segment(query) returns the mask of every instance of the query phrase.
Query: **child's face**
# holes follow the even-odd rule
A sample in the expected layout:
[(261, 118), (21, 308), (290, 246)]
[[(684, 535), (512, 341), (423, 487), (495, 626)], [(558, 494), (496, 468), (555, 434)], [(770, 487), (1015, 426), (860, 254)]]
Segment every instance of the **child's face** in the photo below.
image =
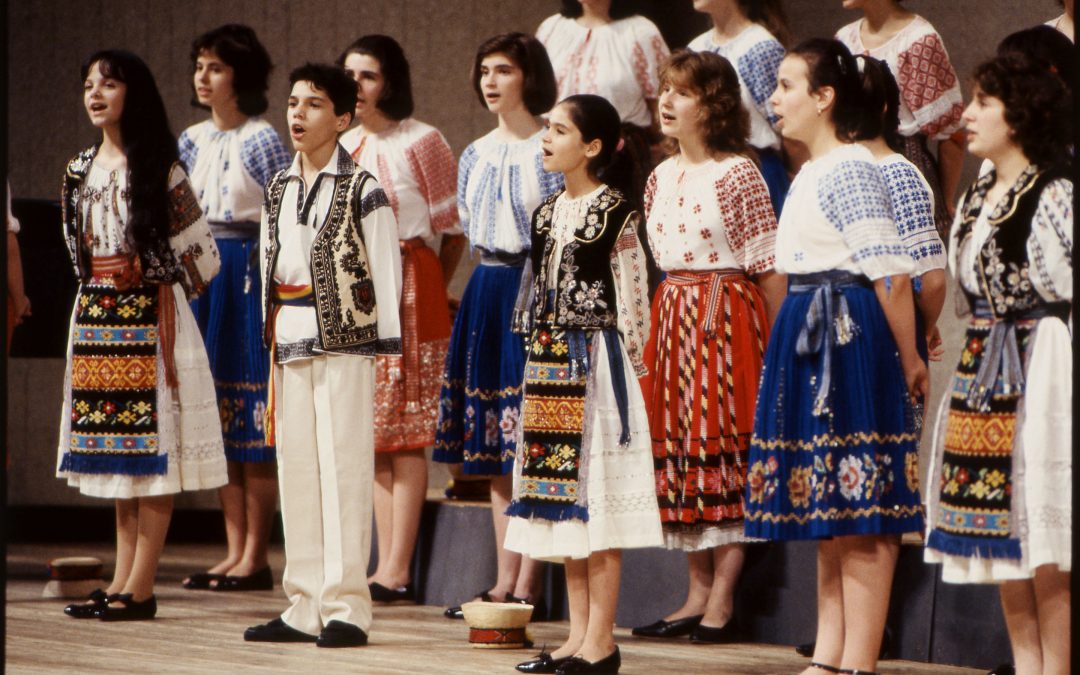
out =
[(217, 108), (230, 103), (236, 99), (236, 95), (233, 85), (234, 69), (218, 57), (215, 52), (208, 50), (202, 50), (196, 60), (193, 77), (193, 83), (198, 102), (211, 108)]
[(964, 110), (962, 118), (964, 123), (969, 152), (981, 158), (998, 157), (1002, 152), (1018, 146), (1012, 138), (1013, 133), (1004, 116), (1005, 106), (1001, 99), (987, 94), (976, 86), (972, 101)]
[(99, 68), (99, 63), (94, 63), (90, 68), (84, 84), (84, 104), (91, 122), (95, 127), (100, 128), (118, 127), (122, 116), (126, 91), (126, 84), (116, 79), (102, 75)]
[(309, 154), (317, 152), (328, 144), (336, 143), (338, 135), (348, 127), (350, 114), (335, 115), (332, 102), (323, 90), (315, 88), (310, 82), (299, 81), (294, 84), (288, 101), (287, 120), (294, 149), (299, 152)]
[(824, 103), (810, 89), (808, 65), (804, 59), (795, 55), (788, 55), (781, 63), (778, 70), (777, 87), (769, 100), (778, 119), (777, 126), (784, 138), (805, 142), (825, 119), (818, 111), (818, 106)]
[(365, 115), (377, 110), (377, 105), (385, 86), (385, 81), (381, 71), (381, 66), (378, 60), (370, 55), (352, 53), (345, 58), (344, 68), (347, 73), (358, 85), (357, 101), (355, 108), (355, 116), (363, 122)]
[(701, 123), (702, 113), (700, 97), (688, 88), (680, 84), (666, 79), (662, 84), (659, 99), (660, 128), (664, 135), (679, 140), (688, 140), (704, 134)]
[(522, 92), (524, 81), (524, 74), (520, 66), (507, 55), (500, 53), (494, 53), (482, 58), (480, 69), (480, 86), (489, 110), (497, 114), (513, 112), (524, 107)]
[(566, 173), (571, 172), (584, 165), (601, 151), (601, 143), (598, 138), (586, 144), (583, 140), (581, 132), (573, 122), (566, 104), (559, 104), (549, 114), (546, 131), (542, 137), (543, 165), (544, 171)]

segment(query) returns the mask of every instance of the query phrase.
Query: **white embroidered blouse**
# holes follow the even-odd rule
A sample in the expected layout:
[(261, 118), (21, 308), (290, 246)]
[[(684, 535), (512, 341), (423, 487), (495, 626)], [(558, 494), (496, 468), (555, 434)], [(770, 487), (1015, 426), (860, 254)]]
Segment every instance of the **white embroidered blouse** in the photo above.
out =
[(915, 264), (915, 276), (946, 267), (947, 261), (943, 243), (936, 229), (934, 217), (934, 198), (931, 188), (917, 167), (900, 154), (894, 153), (877, 161), (890, 193), (897, 230)]

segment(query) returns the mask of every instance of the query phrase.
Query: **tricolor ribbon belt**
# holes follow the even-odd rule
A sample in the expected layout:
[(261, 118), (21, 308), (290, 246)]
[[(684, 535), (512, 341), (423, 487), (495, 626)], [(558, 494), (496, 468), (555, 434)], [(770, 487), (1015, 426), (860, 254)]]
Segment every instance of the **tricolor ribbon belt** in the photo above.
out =
[(267, 403), (264, 415), (264, 427), (267, 445), (275, 445), (275, 430), (274, 423), (276, 399), (274, 369), (276, 357), (276, 338), (275, 334), (276, 320), (278, 313), (283, 306), (310, 307), (315, 307), (313, 288), (309, 285), (293, 285), (272, 281), (270, 314), (267, 318), (266, 328), (268, 337), (270, 368)]
[[(967, 406), (973, 410), (988, 411), (998, 376), (1002, 377), (1002, 394), (1011, 394), (1021, 391), (1024, 386), (1024, 366), (1016, 335), (1016, 321), (1032, 320), (1055, 316), (1067, 320), (1070, 307), (1068, 303), (1052, 303), (1033, 307), (1008, 319), (995, 320), (986, 339), (983, 357), (978, 371), (970, 386), (966, 399)], [(973, 315), (978, 318), (994, 318), (988, 301), (981, 297), (974, 300)]]
[(402, 375), (405, 391), (405, 412), (412, 414), (420, 411), (420, 384), (419, 380), (420, 354), (418, 335), (418, 313), (417, 306), (419, 251), (427, 247), (422, 238), (417, 237), (399, 241), (401, 254), (403, 283), (401, 304), (402, 338), (404, 365)]
[(724, 283), (728, 282), (746, 280), (747, 276), (743, 270), (733, 268), (706, 271), (686, 270), (676, 270), (668, 271), (664, 281), (676, 286), (690, 286), (707, 285), (705, 311), (705, 321), (703, 327), (705, 334), (710, 337), (715, 336), (715, 320), (721, 297), (721, 289)]
[(801, 356), (822, 354), (822, 366), (818, 391), (814, 399), (813, 415), (819, 415), (828, 411), (828, 396), (830, 392), (833, 351), (836, 346), (843, 346), (853, 339), (857, 328), (850, 315), (847, 300), (840, 290), (853, 287), (873, 288), (871, 283), (866, 276), (841, 270), (833, 270), (819, 273), (789, 275), (789, 293), (813, 293), (813, 297), (797, 339), (796, 353)]
[[(171, 284), (160, 284), (158, 288), (158, 308), (159, 340), (167, 385), (174, 390), (179, 386), (174, 354), (176, 326), (176, 308), (174, 292)], [(91, 259), (91, 275), (95, 277), (109, 277), (118, 291), (123, 291), (143, 283), (139, 261), (136, 256), (122, 254), (109, 256), (96, 256)]]

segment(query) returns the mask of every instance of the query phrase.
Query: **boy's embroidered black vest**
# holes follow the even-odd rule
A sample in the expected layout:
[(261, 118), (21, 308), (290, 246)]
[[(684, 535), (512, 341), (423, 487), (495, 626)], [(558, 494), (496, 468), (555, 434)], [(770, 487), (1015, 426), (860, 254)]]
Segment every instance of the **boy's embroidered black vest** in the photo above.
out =
[[(81, 281), (89, 281), (91, 268), (89, 248), (80, 244), (84, 235), (81, 209), (82, 187), (99, 147), (93, 145), (72, 158), (67, 165), (63, 183), (61, 200), (63, 232), (76, 275)], [(146, 281), (158, 284), (170, 284), (181, 280), (181, 270), (168, 241), (161, 241), (156, 246), (138, 248), (138, 254), (141, 276)], [(170, 222), (170, 231), (174, 228)]]
[[(573, 240), (564, 246), (558, 267), (554, 309), (554, 323), (564, 327), (594, 329), (615, 327), (617, 319), (615, 288), (610, 259), (616, 242), (626, 226), (637, 228), (640, 215), (618, 190), (607, 187), (590, 204), (584, 221), (575, 228)], [(534, 212), (530, 253), (534, 278), (532, 316), (542, 318), (547, 287), (548, 263), (556, 245), (548, 235), (552, 226), (555, 202), (563, 190), (549, 196)]]
[[(1026, 243), (1032, 232), (1032, 224), (1043, 189), (1055, 179), (1068, 177), (1062, 168), (1055, 168), (1039, 171), (1035, 165), (1029, 165), (987, 218), (992, 232), (978, 253), (977, 259), (978, 273), (983, 293), (996, 320), (1012, 320), (1044, 302), (1030, 281), (1030, 266)], [(996, 171), (991, 171), (973, 184), (965, 194), (957, 240), (962, 247), (965, 238), (970, 236), (984, 204), (986, 194), (996, 179)], [(974, 298), (969, 297), (969, 302), (974, 303)]]
[[(372, 174), (357, 167), (345, 151), (339, 151), (339, 163), (331, 208), (312, 243), (310, 264), (321, 351), (329, 352), (369, 354), (378, 340), (375, 292), (361, 226), (362, 219), (376, 209), (389, 206), (388, 199)], [(265, 314), (267, 318), (266, 345), (270, 347), (272, 331), (269, 319), (272, 315), (272, 280), (280, 245), (278, 239), (278, 220), (288, 171), (282, 170), (273, 176), (267, 185), (265, 193), (269, 232), (267, 249), (264, 253), (265, 282), (263, 289)]]

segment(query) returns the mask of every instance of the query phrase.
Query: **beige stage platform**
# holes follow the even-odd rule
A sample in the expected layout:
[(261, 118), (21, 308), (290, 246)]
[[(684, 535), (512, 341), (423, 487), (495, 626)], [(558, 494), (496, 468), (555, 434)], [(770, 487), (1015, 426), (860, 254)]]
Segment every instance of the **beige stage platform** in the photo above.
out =
[[(361, 649), (326, 650), (310, 645), (274, 645), (243, 643), (243, 628), (272, 619), (284, 606), (282, 590), (230, 594), (186, 591), (178, 584), (186, 573), (204, 567), (220, 549), (205, 545), (168, 545), (161, 567), (158, 586), (159, 614), (155, 621), (107, 625), (96, 620), (74, 620), (62, 614), (63, 601), (41, 598), (46, 560), (61, 555), (98, 555), (110, 568), (112, 551), (102, 545), (11, 545), (8, 552), (6, 667), (8, 673), (106, 672), (181, 673), (208, 672), (379, 673), (514, 673), (513, 665), (531, 656), (536, 650), (484, 650), (469, 648), (464, 623), (443, 618), (440, 606), (377, 606), (370, 645)], [(686, 641), (651, 641), (632, 638), (626, 628), (616, 630), (627, 674), (689, 673), (796, 673), (807, 663), (789, 647), (746, 644), (715, 646), (693, 645)], [(947, 675), (981, 671), (902, 661), (882, 662), (883, 673)], [(537, 645), (557, 645), (568, 629), (566, 622), (534, 623), (529, 631)], [(284, 559), (279, 547), (272, 552), (272, 565), (279, 582)]]

